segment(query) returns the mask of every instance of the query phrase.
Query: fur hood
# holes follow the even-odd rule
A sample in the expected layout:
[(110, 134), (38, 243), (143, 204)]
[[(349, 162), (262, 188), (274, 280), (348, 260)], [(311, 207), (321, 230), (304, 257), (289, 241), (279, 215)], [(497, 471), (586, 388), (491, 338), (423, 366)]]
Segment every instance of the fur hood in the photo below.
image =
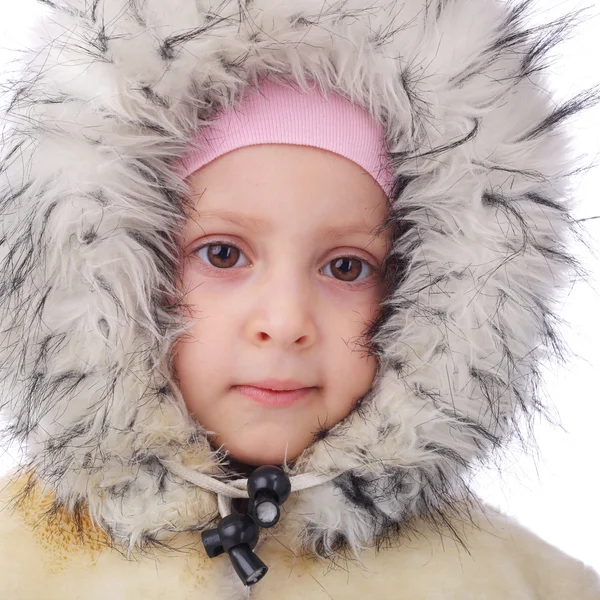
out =
[(25, 444), (28, 471), (57, 497), (54, 505), (76, 513), (85, 501), (94, 522), (122, 548), (167, 543), (176, 534), (213, 528), (219, 519), (216, 495), (181, 477), (182, 469), (230, 482), (241, 476), (224, 453), (211, 447), (204, 429), (190, 415), (177, 388), (169, 356), (177, 337), (185, 330), (174, 279), (178, 255), (176, 238), (183, 221), (187, 189), (173, 168), (195, 130), (264, 77), (305, 87), (309, 79), (358, 103), (384, 124), (395, 174), (390, 216), (396, 227), (394, 243), (385, 265), (387, 289), (380, 317), (369, 333), (379, 367), (372, 387), (349, 416), (329, 430), (315, 432), (314, 441), (295, 462), (283, 466), (290, 477), (311, 473), (324, 477), (321, 485), (295, 492), (295, 537), (304, 548), (324, 557), (343, 545), (354, 551), (402, 531), (404, 523), (416, 516), (441, 523), (448, 513), (467, 520), (473, 497), (468, 486), (471, 468), (525, 430), (543, 406), (539, 394), (540, 364), (562, 352), (554, 311), (556, 299), (577, 272), (569, 247), (574, 233), (567, 179), (574, 168), (563, 126), (564, 119), (591, 101), (588, 93), (558, 108), (550, 98), (543, 72), (547, 51), (565, 34), (571, 17), (536, 28), (525, 26), (530, 0), (508, 4), (490, 0), (276, 0), (39, 0), (40, 22), (5, 110), (0, 171), (0, 401), (4, 441)]

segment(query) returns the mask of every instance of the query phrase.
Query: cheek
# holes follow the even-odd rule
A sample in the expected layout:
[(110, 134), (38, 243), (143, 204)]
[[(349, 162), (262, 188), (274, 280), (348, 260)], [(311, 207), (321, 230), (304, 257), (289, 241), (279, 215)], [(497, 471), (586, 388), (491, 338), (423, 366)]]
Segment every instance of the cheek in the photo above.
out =
[(364, 395), (370, 387), (377, 369), (377, 358), (369, 353), (369, 344), (366, 334), (372, 321), (377, 317), (380, 311), (378, 294), (374, 293), (370, 299), (361, 298), (353, 304), (348, 302), (339, 306), (331, 311), (326, 337), (327, 341), (326, 361), (329, 365), (331, 377), (331, 383), (340, 390), (341, 397), (358, 396)]
[(364, 343), (366, 334), (370, 326), (377, 318), (381, 311), (380, 301), (383, 295), (379, 286), (355, 294), (353, 293), (347, 294), (343, 297), (338, 299), (329, 309), (330, 315), (336, 314), (334, 318), (337, 323), (338, 332), (341, 333), (345, 331), (346, 338), (351, 337), (350, 341), (355, 344)]
[(212, 397), (221, 383), (219, 375), (232, 360), (230, 335), (231, 319), (226, 316), (231, 313), (228, 306), (223, 306), (223, 300), (211, 293), (210, 286), (205, 287), (194, 282), (184, 280), (184, 291), (189, 291), (182, 299), (184, 320), (187, 324), (187, 332), (181, 335), (172, 348), (173, 368), (178, 381), (179, 388), (190, 409), (197, 410), (207, 399)]
[(197, 377), (211, 372), (211, 367), (219, 361), (225, 361), (224, 365), (231, 360), (231, 345), (230, 336), (231, 318), (227, 318), (228, 311), (221, 311), (221, 304), (216, 308), (210, 306), (209, 298), (204, 297), (201, 304), (189, 297), (185, 300), (188, 304), (185, 319), (187, 323), (187, 332), (181, 336), (174, 347), (174, 362), (177, 367), (189, 370), (190, 374)]

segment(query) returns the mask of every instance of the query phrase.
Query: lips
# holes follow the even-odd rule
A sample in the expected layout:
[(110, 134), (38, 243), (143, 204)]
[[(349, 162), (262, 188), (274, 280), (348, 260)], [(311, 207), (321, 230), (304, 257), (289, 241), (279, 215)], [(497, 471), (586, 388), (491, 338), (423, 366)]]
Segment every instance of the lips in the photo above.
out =
[(235, 391), (243, 395), (264, 406), (275, 407), (286, 407), (298, 403), (311, 394), (318, 388), (314, 387), (306, 387), (288, 390), (274, 390), (257, 387), (253, 385), (239, 385), (232, 388)]
[(288, 391), (301, 389), (311, 387), (301, 382), (291, 379), (287, 379), (283, 380), (270, 378), (258, 381), (245, 383), (246, 386), (250, 386), (268, 390), (281, 391)]

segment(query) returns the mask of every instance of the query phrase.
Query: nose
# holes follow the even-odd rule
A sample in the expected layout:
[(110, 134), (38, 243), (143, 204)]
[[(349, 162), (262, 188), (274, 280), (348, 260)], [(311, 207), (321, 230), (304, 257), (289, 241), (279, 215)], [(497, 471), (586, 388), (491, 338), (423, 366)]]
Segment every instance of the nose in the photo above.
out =
[(309, 281), (299, 273), (291, 273), (289, 271), (285, 274), (280, 272), (272, 274), (256, 284), (255, 297), (251, 300), (253, 308), (248, 319), (247, 333), (252, 343), (262, 345), (269, 343), (275, 344), (281, 348), (298, 347), (305, 348), (311, 346), (315, 342), (317, 331), (315, 320), (315, 298)]

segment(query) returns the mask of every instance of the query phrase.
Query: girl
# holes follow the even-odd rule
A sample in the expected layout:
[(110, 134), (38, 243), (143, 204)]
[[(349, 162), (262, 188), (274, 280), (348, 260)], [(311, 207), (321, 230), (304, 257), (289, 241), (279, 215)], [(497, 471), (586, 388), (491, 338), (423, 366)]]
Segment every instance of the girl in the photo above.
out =
[(488, 1), (262, 1), (45, 0), (37, 37), (6, 113), (2, 157), (0, 355), (5, 442), (23, 443), (28, 457), (2, 484), (0, 597), (12, 599), (157, 598), (383, 598), (393, 600), (447, 598), (600, 599), (600, 581), (593, 571), (477, 499), (468, 486), (469, 468), (502, 447), (542, 407), (537, 394), (540, 362), (560, 350), (552, 323), (554, 300), (574, 272), (567, 245), (573, 232), (565, 175), (573, 168), (562, 123), (574, 106), (554, 108), (544, 91), (543, 54), (565, 22), (528, 30), (523, 23), (528, 3), (509, 5)]

